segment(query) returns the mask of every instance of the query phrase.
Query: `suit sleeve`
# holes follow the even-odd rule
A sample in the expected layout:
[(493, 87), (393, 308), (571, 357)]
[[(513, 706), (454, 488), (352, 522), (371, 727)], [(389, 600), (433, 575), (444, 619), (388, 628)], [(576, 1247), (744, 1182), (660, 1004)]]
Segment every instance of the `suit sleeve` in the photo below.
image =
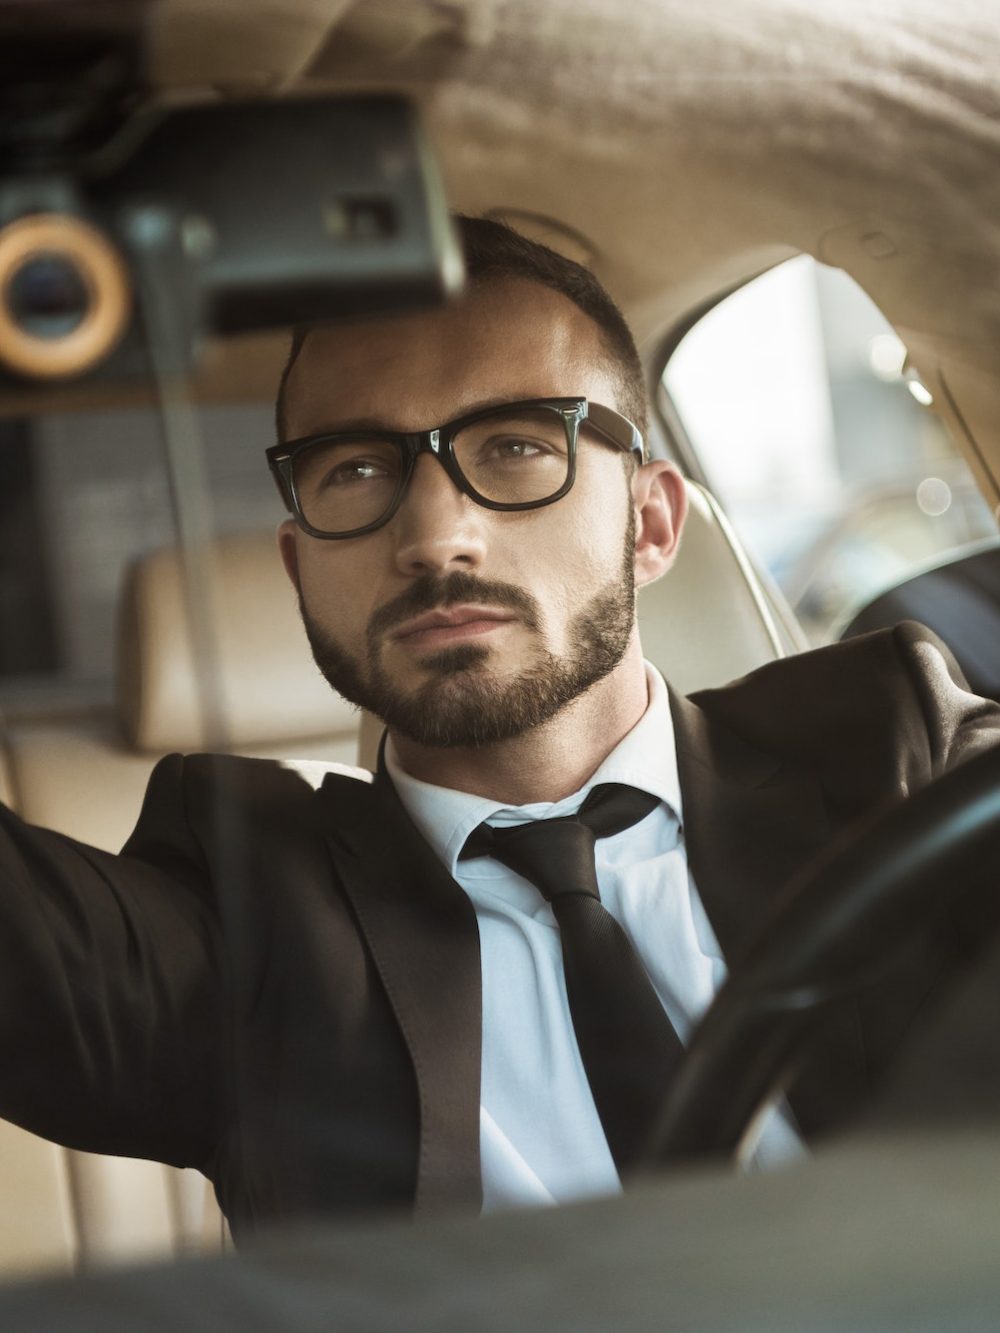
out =
[(114, 856), (50, 831), (31, 827), (0, 806), (0, 1115), (48, 1138), (85, 1150), (155, 1158), (180, 1165), (203, 1165), (215, 1146), (219, 1111), (221, 1001), (218, 927), (209, 892), (203, 856), (184, 812), (182, 758), (176, 755), (160, 762), (152, 775), (137, 828), (122, 854)]

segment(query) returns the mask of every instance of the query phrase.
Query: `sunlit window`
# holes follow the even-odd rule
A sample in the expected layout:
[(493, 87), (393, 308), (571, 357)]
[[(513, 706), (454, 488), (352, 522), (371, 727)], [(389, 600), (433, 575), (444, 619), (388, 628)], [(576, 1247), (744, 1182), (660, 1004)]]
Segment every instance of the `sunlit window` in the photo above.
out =
[(687, 334), (667, 363), (663, 382), (711, 484), (752, 553), (770, 571), (814, 642), (833, 639), (854, 610), (921, 567), (997, 534), (996, 524), (965, 464), (929, 405), (927, 390), (905, 368), (905, 348), (883, 316), (850, 277), (803, 256), (779, 266), (720, 303)]

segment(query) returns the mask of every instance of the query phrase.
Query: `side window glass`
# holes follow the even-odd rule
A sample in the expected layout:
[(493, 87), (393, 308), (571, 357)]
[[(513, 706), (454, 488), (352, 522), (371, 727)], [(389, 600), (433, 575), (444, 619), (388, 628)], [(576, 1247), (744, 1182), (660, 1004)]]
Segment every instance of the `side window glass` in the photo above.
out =
[(830, 641), (860, 605), (920, 569), (998, 533), (995, 520), (938, 417), (927, 407), (924, 387), (904, 376), (905, 349), (887, 321), (849, 275), (801, 256), (773, 269), (721, 302), (689, 331), (668, 361), (662, 382), (708, 480), (749, 549), (775, 579), (814, 643)]

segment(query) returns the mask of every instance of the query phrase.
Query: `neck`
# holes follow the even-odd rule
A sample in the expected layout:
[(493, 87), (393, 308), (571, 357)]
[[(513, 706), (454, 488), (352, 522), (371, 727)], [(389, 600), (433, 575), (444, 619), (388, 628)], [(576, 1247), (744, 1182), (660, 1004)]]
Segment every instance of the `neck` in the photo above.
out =
[(404, 770), (421, 781), (478, 795), (510, 805), (557, 801), (582, 787), (606, 757), (642, 717), (648, 702), (648, 691), (639, 643), (634, 639), (625, 657), (613, 672), (541, 726), (513, 739), (479, 747), (426, 747), (394, 732), (393, 739), (397, 756)]

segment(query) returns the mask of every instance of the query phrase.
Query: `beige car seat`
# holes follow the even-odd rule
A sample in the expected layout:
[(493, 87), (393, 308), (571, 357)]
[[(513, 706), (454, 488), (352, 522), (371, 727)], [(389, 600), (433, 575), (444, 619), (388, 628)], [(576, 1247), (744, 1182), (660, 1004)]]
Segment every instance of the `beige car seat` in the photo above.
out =
[(10, 805), (13, 799), (13, 791), (9, 765), (6, 754), (0, 748), (0, 802)]
[[(28, 820), (116, 850), (134, 826), (151, 764), (165, 751), (204, 749), (207, 741), (196, 688), (178, 553), (171, 548), (145, 557), (130, 572), (122, 599), (118, 705), (113, 715), (92, 715), (11, 726), (0, 752), (0, 793)], [(0, 1273), (77, 1267), (219, 1246), (222, 1222), (201, 1176), (144, 1162), (65, 1151), (0, 1121)], [(312, 661), (271, 533), (222, 539), (213, 548), (211, 584), (222, 725), (229, 748), (240, 753), (352, 763), (373, 761), (380, 728), (368, 717), (360, 731), (358, 713), (329, 690)], [(724, 681), (805, 644), (773, 596), (761, 585), (712, 499), (692, 485), (690, 520), (674, 570), (639, 595), (640, 626), (647, 654), (682, 691)]]

